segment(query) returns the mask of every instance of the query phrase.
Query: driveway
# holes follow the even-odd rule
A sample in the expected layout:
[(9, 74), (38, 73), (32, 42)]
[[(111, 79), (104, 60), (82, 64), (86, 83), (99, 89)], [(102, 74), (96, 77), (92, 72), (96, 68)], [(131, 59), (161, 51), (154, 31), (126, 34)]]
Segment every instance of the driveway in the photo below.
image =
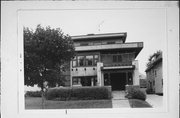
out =
[(113, 96), (112, 101), (112, 108), (130, 108), (129, 102), (127, 98), (125, 98), (125, 91), (112, 91), (112, 98)]
[(154, 108), (159, 108), (163, 107), (163, 96), (161, 96), (154, 94), (147, 94), (147, 98), (146, 101)]

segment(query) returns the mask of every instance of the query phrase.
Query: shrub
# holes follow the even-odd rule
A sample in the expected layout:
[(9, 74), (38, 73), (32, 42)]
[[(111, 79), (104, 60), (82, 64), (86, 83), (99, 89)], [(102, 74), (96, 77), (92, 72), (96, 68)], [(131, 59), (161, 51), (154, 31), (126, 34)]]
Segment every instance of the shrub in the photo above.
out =
[(59, 100), (57, 99), (65, 100), (69, 99), (70, 89), (64, 88), (51, 88), (53, 89), (48, 89), (48, 91), (47, 91), (45, 96), (47, 100), (48, 99), (51, 100), (51, 99), (55, 99)]
[(27, 97), (41, 97), (41, 91), (27, 91), (25, 95)]
[(111, 97), (111, 89), (108, 87), (73, 87), (69, 88), (53, 88), (48, 90), (46, 95), (46, 99), (50, 100), (54, 99), (55, 100), (84, 100), (101, 99), (110, 99)]
[(125, 97), (129, 99), (137, 99), (144, 100), (145, 102), (146, 98), (146, 94), (144, 90), (143, 92), (140, 88), (136, 87), (132, 87), (134, 86), (128, 88), (127, 93)]

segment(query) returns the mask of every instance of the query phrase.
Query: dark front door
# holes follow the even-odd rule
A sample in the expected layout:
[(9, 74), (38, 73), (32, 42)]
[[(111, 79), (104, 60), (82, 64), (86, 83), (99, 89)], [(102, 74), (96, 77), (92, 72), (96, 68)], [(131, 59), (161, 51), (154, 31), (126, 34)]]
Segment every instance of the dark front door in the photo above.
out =
[(112, 90), (125, 90), (126, 80), (126, 73), (112, 73), (110, 74), (111, 82)]

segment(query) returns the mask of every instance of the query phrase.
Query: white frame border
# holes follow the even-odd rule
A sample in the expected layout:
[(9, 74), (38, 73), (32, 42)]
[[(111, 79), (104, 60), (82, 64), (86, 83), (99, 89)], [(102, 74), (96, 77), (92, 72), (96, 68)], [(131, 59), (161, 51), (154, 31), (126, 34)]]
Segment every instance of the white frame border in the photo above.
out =
[[(122, 2), (112, 1), (104, 2), (100, 1), (96, 2), (36, 2), (2, 2), (2, 32), (1, 30), (2, 35), (1, 37), (2, 41), (1, 45), (2, 49), (2, 96), (2, 103), (7, 103), (2, 105), (2, 117), (31, 117), (38, 117), (36, 118), (45, 117), (52, 117), (52, 114), (55, 118), (60, 116), (63, 117), (72, 117), (81, 115), (81, 117), (93, 116), (104, 117), (137, 117), (141, 118), (148, 117), (146, 118), (155, 117), (161, 117), (168, 118), (172, 117), (174, 118), (178, 117), (178, 108), (179, 106), (178, 101), (179, 96), (178, 92), (179, 88), (179, 81), (178, 77), (179, 71), (179, 61), (176, 54), (178, 58), (179, 52), (179, 44), (177, 44), (179, 37), (178, 33), (180, 29), (176, 26), (179, 26), (179, 18), (177, 2), (156, 2), (156, 4), (153, 2), (137, 2), (128, 1)], [(124, 108), (119, 111), (119, 109), (82, 109), (67, 110), (68, 114), (66, 116), (66, 110), (23, 110), (25, 106), (17, 103), (23, 102), (24, 104), (24, 99), (21, 98), (22, 90), (20, 86), (25, 81), (19, 81), (23, 72), (23, 56), (22, 47), (23, 41), (18, 39), (23, 39), (22, 30), (22, 26), (18, 25), (20, 21), (18, 13), (24, 10), (56, 10), (56, 7), (58, 10), (67, 9), (116, 9), (128, 9), (151, 8), (161, 8), (165, 10), (167, 18), (166, 19), (166, 29), (167, 35), (164, 43), (166, 48), (164, 49), (166, 53), (163, 53), (163, 64), (165, 62), (163, 69), (163, 75), (165, 78), (165, 83), (169, 84), (164, 86), (164, 90), (167, 96), (164, 102), (166, 107), (162, 110), (154, 109), (129, 109)], [(166, 79), (166, 77), (170, 78), (174, 78), (172, 82), (170, 79)], [(5, 79), (7, 78), (14, 78), (12, 79)], [(133, 113), (135, 114), (128, 114)], [(8, 22), (5, 21), (8, 20)], [(8, 34), (11, 33), (11, 35)]]

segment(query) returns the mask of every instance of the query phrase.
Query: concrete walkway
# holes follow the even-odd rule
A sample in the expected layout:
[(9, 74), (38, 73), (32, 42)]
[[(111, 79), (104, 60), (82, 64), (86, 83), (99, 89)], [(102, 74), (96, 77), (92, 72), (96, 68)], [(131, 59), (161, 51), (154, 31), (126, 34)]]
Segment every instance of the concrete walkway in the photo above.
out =
[(161, 96), (154, 94), (150, 94), (146, 96), (148, 97), (147, 98), (146, 101), (154, 108), (159, 108), (163, 107), (163, 96)]
[(112, 107), (115, 108), (130, 108), (129, 102), (127, 98), (125, 98), (125, 91), (112, 91), (112, 98), (113, 96), (112, 101)]

